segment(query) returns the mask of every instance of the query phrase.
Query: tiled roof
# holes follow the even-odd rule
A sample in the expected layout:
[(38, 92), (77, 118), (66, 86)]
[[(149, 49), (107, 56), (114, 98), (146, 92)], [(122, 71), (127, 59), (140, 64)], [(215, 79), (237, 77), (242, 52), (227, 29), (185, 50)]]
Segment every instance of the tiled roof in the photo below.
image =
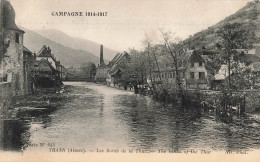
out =
[(50, 62), (44, 59), (40, 59), (42, 60), (36, 60), (33, 65), (32, 71), (56, 71), (54, 67), (50, 64)]
[(118, 64), (122, 59), (122, 58), (126, 57), (127, 59), (129, 57), (128, 53), (124, 52), (125, 53), (118, 54), (113, 58), (111, 62), (112, 66), (109, 70), (109, 74), (112, 75), (116, 74), (120, 68)]

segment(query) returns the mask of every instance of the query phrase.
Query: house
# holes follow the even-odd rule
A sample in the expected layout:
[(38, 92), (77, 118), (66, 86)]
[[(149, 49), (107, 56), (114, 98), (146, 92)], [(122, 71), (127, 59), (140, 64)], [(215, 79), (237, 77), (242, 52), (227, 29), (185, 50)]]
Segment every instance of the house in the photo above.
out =
[[(176, 81), (176, 74), (175, 69), (172, 64), (170, 60), (167, 57), (163, 56), (158, 56), (157, 59), (158, 67), (156, 67), (152, 70), (152, 74), (151, 78), (148, 74), (147, 79), (147, 83), (148, 83), (150, 87), (154, 86), (158, 88), (160, 85), (165, 84), (170, 84), (173, 86)], [(185, 68), (181, 67), (179, 67), (178, 70), (180, 78), (184, 78), (185, 74)]]
[(57, 78), (58, 77), (61, 81), (61, 76), (62, 66), (59, 60), (58, 62), (54, 56), (54, 54), (52, 54), (51, 49), (45, 45), (43, 45), (43, 47), (41, 49), (38, 53), (36, 59), (38, 60), (40, 60), (44, 59), (48, 61), (56, 71)]
[[(185, 51), (185, 53), (186, 61), (184, 61), (182, 66), (178, 67), (178, 70), (180, 81), (181, 82), (183, 87), (189, 89), (207, 89), (208, 87), (208, 73), (205, 67), (206, 62), (202, 56), (198, 51), (194, 50), (188, 50), (190, 51)], [(159, 71), (158, 69), (154, 69), (152, 72), (152, 78), (150, 79), (148, 75), (148, 84), (154, 83), (156, 87), (160, 86), (162, 84), (169, 84), (173, 85), (176, 81), (176, 71), (169, 59), (168, 59), (164, 56), (158, 58)]]
[(57, 81), (57, 74), (58, 72), (53, 66), (50, 62), (45, 59), (40, 59), (42, 60), (37, 60), (33, 63), (32, 67), (32, 71), (31, 72), (32, 78), (34, 82), (35, 87), (38, 88), (51, 88), (57, 86), (55, 85), (59, 85), (58, 79)]
[(107, 73), (107, 77), (106, 79), (107, 85), (112, 86), (114, 86), (118, 84), (120, 79), (121, 78), (123, 74), (122, 73), (122, 69), (128, 62), (129, 64), (130, 57), (128, 53), (126, 52), (122, 52), (124, 53), (118, 53), (111, 61), (108, 66), (110, 67)]
[[(256, 84), (260, 84), (260, 67), (259, 69), (260, 61), (260, 57), (254, 53), (258, 50), (251, 50), (247, 51), (242, 49), (238, 50), (236, 50), (238, 53), (236, 61), (232, 59), (231, 60), (231, 65), (233, 61), (238, 62), (240, 66), (241, 65), (246, 66), (250, 68), (252, 73), (254, 73), (256, 76)], [(228, 72), (228, 65), (226, 64), (222, 64), (218, 72), (217, 73), (214, 77), (214, 81), (215, 85), (222, 83), (229, 75)], [(235, 69), (230, 69), (232, 70), (230, 72), (232, 76), (232, 72)]]
[(208, 89), (208, 73), (205, 66), (206, 62), (206, 61), (202, 56), (202, 55), (199, 51), (195, 50), (194, 50), (190, 56), (188, 60), (187, 67), (185, 71), (186, 75), (185, 77), (186, 87), (188, 89)]

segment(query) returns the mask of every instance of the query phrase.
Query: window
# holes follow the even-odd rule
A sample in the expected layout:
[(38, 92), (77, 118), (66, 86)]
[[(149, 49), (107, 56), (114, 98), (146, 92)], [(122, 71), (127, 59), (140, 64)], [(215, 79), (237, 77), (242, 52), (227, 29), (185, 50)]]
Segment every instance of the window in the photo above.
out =
[(170, 73), (170, 78), (173, 78), (173, 73)]
[(201, 62), (199, 62), (199, 66), (202, 66), (204, 64)]
[(193, 79), (194, 79), (194, 72), (191, 72), (190, 74), (190, 78)]
[(199, 79), (205, 79), (205, 72), (199, 72)]
[(7, 82), (7, 74), (5, 74), (1, 79), (0, 77), (0, 82)]
[(191, 67), (194, 67), (194, 62), (191, 62)]
[(15, 36), (15, 43), (18, 43), (18, 45), (20, 41), (19, 40), (19, 33), (16, 33)]

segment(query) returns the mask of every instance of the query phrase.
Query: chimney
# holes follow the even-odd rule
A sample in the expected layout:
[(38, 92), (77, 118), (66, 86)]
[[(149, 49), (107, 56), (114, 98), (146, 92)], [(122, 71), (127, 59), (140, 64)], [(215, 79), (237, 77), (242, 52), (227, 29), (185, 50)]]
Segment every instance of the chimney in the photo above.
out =
[(100, 66), (103, 62), (104, 64), (103, 53), (103, 45), (101, 45), (100, 48)]

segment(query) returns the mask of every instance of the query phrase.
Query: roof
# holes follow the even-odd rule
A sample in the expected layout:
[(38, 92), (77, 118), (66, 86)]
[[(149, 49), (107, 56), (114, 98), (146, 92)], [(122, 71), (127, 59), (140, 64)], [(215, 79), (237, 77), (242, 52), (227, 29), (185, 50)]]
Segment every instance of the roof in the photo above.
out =
[(57, 63), (59, 66), (60, 62), (59, 60), (58, 62), (54, 56), (55, 55), (51, 53), (51, 49), (45, 45), (43, 45), (43, 46), (39, 52), (38, 51), (37, 57), (48, 57), (52, 58), (56, 65)]
[(122, 59), (122, 58), (126, 57), (124, 58), (128, 58), (129, 56), (127, 52), (123, 52), (125, 53), (120, 53), (115, 56), (110, 63), (111, 63), (112, 66), (109, 70), (109, 74), (112, 75), (116, 74), (120, 68), (118, 64)]
[(219, 53), (213, 50), (205, 49), (200, 49), (198, 50), (193, 50), (201, 54), (202, 55), (211, 55)]
[(18, 28), (15, 22), (15, 11), (13, 7), (9, 1), (5, 0), (3, 2), (3, 24), (4, 28), (14, 30), (19, 31), (23, 33), (24, 33), (24, 31)]
[(32, 53), (29, 49), (24, 46), (23, 45), (23, 50), (24, 52), (31, 53), (32, 55)]
[(248, 51), (248, 54), (255, 54), (256, 53), (256, 49), (252, 49)]
[(217, 74), (214, 76), (214, 80), (225, 80), (226, 76), (223, 74)]
[(205, 61), (201, 56), (199, 53), (200, 52), (196, 50), (195, 49), (190, 57), (190, 61), (193, 62), (205, 62)]
[(44, 45), (39, 52), (38, 51), (37, 57), (52, 57), (51, 52), (48, 46), (48, 49), (46, 45)]
[(243, 54), (245, 55), (240, 55), (239, 57), (239, 61), (242, 62), (249, 64), (256, 62), (260, 62), (260, 57), (256, 55), (252, 54)]
[(44, 72), (42, 71), (47, 71), (51, 72), (52, 71), (56, 71), (54, 67), (50, 64), (50, 62), (44, 59), (40, 59), (42, 60), (36, 60), (33, 65), (32, 71), (39, 71)]

